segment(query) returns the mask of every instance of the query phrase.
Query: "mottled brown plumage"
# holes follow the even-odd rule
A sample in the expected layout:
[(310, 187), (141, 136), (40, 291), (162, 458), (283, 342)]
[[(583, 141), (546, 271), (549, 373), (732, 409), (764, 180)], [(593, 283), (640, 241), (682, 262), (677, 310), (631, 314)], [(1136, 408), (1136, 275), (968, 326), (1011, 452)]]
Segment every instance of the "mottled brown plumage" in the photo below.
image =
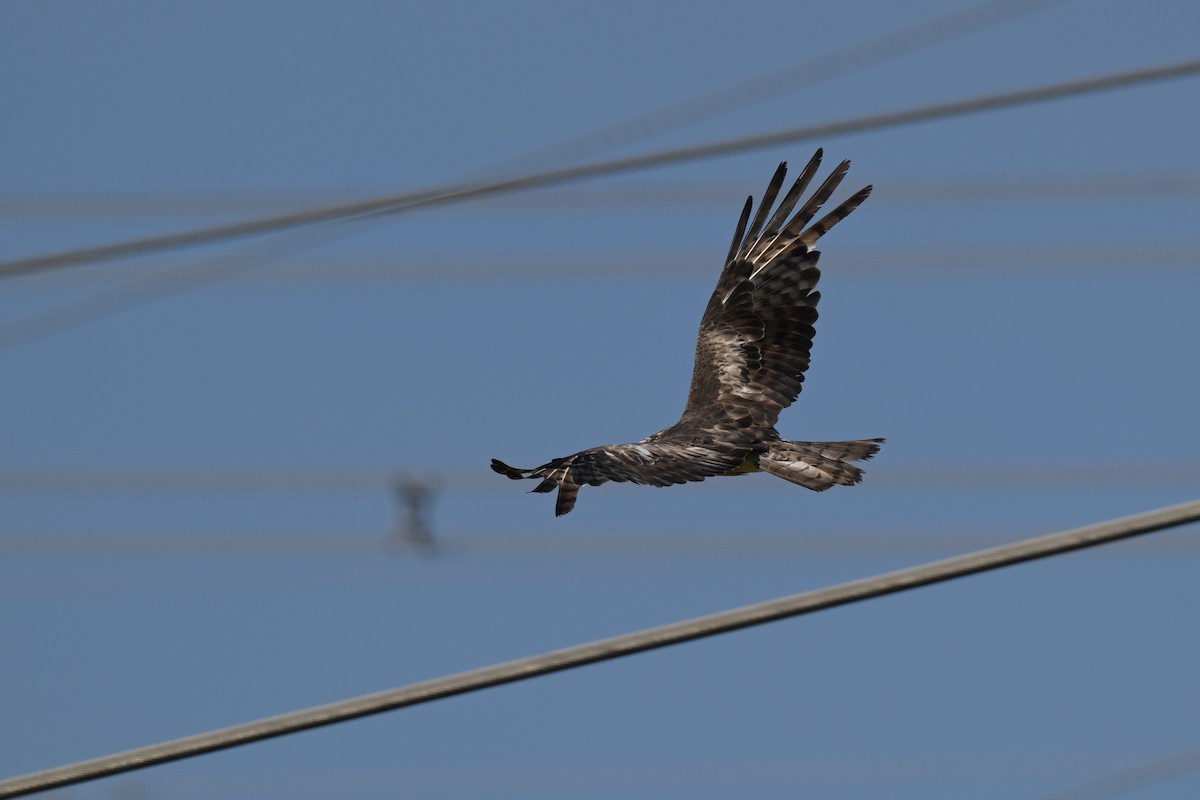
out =
[(884, 439), (837, 442), (794, 442), (781, 440), (775, 428), (780, 412), (797, 398), (808, 366), (819, 299), (816, 241), (869, 197), (872, 187), (866, 186), (812, 225), (808, 225), (845, 176), (850, 163), (844, 160), (789, 219), (820, 165), (822, 153), (819, 149), (768, 219), (786, 176), (786, 163), (778, 167), (751, 222), (752, 198), (747, 198), (721, 276), (701, 320), (690, 392), (679, 422), (636, 443), (596, 447), (554, 460), (534, 469), (516, 469), (493, 458), (492, 469), (513, 479), (540, 479), (533, 492), (557, 491), (556, 516), (573, 509), (580, 487), (613, 481), (662, 486), (701, 480), (711, 476), (765, 471), (815, 491), (860, 482), (862, 470), (846, 462), (869, 459)]

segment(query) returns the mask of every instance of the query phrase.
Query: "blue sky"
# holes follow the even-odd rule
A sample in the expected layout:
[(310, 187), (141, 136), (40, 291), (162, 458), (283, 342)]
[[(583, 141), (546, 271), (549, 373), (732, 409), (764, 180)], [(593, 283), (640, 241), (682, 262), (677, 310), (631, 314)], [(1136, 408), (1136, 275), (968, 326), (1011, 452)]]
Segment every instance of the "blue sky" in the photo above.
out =
[[(0, 299), (0, 337), (24, 320), (182, 274), (238, 266), (233, 276), (115, 310), (0, 351), (0, 642), (0, 777), (26, 772), (876, 573), (987, 545), (1195, 498), (1200, 174), (1198, 81), (1185, 79), (1040, 105), (775, 148), (396, 217), (6, 280)], [(68, 798), (646, 797), (1036, 797), (1199, 744), (1194, 530), (1118, 545), (64, 790)], [(491, 172), (513, 157), (944, 14), (962, 3), (853, 1), (837, 4), (510, 4), (13, 2), (0, 7), (0, 260), (431, 186)], [(763, 475), (657, 490), (623, 485), (583, 490), (575, 513), (555, 521), (552, 502), (487, 471), (491, 456), (524, 466), (600, 443), (636, 440), (675, 421), (685, 398), (696, 326), (746, 193), (758, 196), (780, 159), (800, 167), (819, 143), (829, 164), (853, 158), (847, 190), (872, 182), (877, 194), (823, 241), (822, 314), (806, 388), (779, 427), (791, 439), (889, 438), (861, 486), (816, 495)], [(1200, 11), (1181, 0), (1144, 3), (1064, 1), (958, 39), (599, 155), (603, 157), (740, 136), (1194, 58)], [(432, 522), (442, 551), (425, 557), (386, 546), (397, 520), (388, 477), (400, 470), (439, 482)], [(1143, 790), (1137, 798), (1194, 796), (1195, 774)], [(71, 483), (75, 489), (30, 490), (29, 475)]]

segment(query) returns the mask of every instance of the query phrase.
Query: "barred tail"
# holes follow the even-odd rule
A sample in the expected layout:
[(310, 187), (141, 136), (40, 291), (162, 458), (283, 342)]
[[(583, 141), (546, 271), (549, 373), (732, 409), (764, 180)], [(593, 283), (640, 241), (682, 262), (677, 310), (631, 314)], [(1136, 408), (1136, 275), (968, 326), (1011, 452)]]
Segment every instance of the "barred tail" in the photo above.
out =
[[(548, 493), (558, 489), (555, 510), (555, 516), (561, 516), (569, 512), (574, 508), (581, 485), (571, 481), (572, 474), (569, 466), (560, 466), (569, 459), (557, 459), (538, 468), (522, 469), (512, 467), (497, 459), (492, 458), (490, 469), (513, 480), (528, 479), (541, 479), (541, 482), (530, 492), (539, 493)], [(604, 482), (600, 479), (595, 485)]]
[(867, 460), (877, 453), (885, 439), (874, 439), (834, 442), (798, 442), (781, 440), (771, 443), (759, 459), (759, 469), (815, 491), (823, 491), (834, 485), (853, 485), (862, 481), (862, 470), (846, 462)]

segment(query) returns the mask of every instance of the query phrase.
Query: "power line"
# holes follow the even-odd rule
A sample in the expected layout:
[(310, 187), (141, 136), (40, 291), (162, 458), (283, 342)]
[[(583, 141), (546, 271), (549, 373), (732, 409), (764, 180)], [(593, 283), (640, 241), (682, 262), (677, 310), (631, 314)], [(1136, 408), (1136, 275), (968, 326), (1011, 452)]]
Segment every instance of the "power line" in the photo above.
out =
[[(938, 44), (1064, 2), (1060, 0), (993, 0), (920, 22), (909, 27), (844, 47), (662, 108), (510, 158), (503, 162), (509, 170), (536, 159), (543, 163), (565, 155), (575, 159), (622, 146), (767, 100), (774, 96), (804, 88)], [(27, 198), (0, 195), (0, 215), (75, 212), (114, 214), (123, 201), (96, 195), (84, 198), (41, 197)], [(144, 207), (154, 214), (189, 212), (226, 214), (248, 200), (246, 192), (231, 196), (209, 192), (189, 195), (182, 210), (177, 199), (164, 207), (161, 196)], [(284, 193), (272, 192), (267, 199), (275, 204), (296, 199)]]
[[(760, 101), (783, 91), (809, 85), (945, 41), (1057, 3), (1063, 0), (995, 0), (961, 11), (957, 10), (938, 18), (812, 59), (635, 119), (608, 126), (592, 134), (538, 149), (519, 158), (527, 162), (535, 158), (544, 163), (556, 154), (575, 152), (578, 158), (587, 150), (607, 149)], [(246, 269), (206, 270), (203, 276), (177, 283), (165, 283), (156, 279), (148, 286), (134, 285), (34, 315), (0, 330), (0, 350), (38, 340), (49, 335), (192, 287), (216, 282)], [(14, 206), (0, 197), (0, 212), (11, 212)], [(231, 210), (227, 201), (219, 207), (222, 214)], [(508, 170), (514, 169), (510, 158)]]
[[(511, 491), (512, 486), (482, 465), (476, 468), (465, 466), (406, 470), (378, 467), (320, 467), (307, 469), (215, 467), (190, 469), (166, 467), (142, 470), (113, 467), (91, 468), (0, 468), (0, 493), (214, 493), (237, 492), (326, 493), (392, 492), (399, 473), (447, 492)], [(870, 464), (868, 481), (876, 488), (998, 489), (1129, 488), (1193, 487), (1200, 484), (1200, 462), (1123, 462), (1119, 470), (1108, 464), (1040, 464), (959, 463), (948, 465), (911, 464), (907, 465)], [(723, 491), (792, 490), (788, 484), (764, 477), (746, 476), (735, 479), (706, 481), (705, 487)]]
[(1200, 520), (1200, 500), (1043, 536), (809, 592), (594, 642), (247, 723), (0, 781), (0, 800), (60, 787), (285, 735), (592, 664), (908, 590), (1067, 552), (1080, 550)]
[(1122, 796), (1161, 782), (1194, 773), (1200, 769), (1200, 748), (1192, 748), (1120, 771), (1069, 789), (1046, 795), (1041, 800), (1100, 800)]
[[(221, 272), (225, 285), (239, 288), (327, 283), (433, 284), (470, 279), (516, 280), (610, 282), (643, 278), (648, 275), (686, 277), (715, 274), (711, 254), (673, 251), (659, 255), (643, 253), (580, 257), (575, 254), (522, 259), (455, 256), (434, 257), (363, 255), (327, 260), (294, 259), (265, 265), (251, 272)], [(1057, 272), (1086, 269), (1089, 274), (1116, 269), (1126, 272), (1130, 264), (1138, 264), (1139, 271), (1193, 269), (1200, 264), (1200, 241), (1125, 241), (1104, 246), (1094, 240), (1023, 246), (1010, 241), (966, 247), (925, 244), (872, 248), (850, 246), (838, 251), (837, 272), (911, 276), (935, 272), (939, 277), (976, 277), (978, 270)], [(33, 291), (69, 289), (129, 281), (160, 266), (100, 265), (88, 269), (47, 273), (12, 288)], [(0, 347), (30, 325), (28, 318), (0, 328)], [(174, 289), (168, 275), (153, 274), (154, 286), (118, 288), (113, 292), (156, 291), (160, 284)], [(77, 306), (81, 313), (104, 307), (99, 298), (87, 298)], [(67, 317), (73, 305), (43, 313), (48, 318)], [(191, 268), (169, 274), (181, 277), (192, 272)], [(572, 269), (564, 270), (563, 263), (571, 263)]]
[[(457, 280), (611, 281), (641, 279), (648, 275), (681, 276), (712, 272), (708, 256), (671, 253), (658, 257), (614, 255), (607, 259), (568, 257), (518, 260), (474, 258), (401, 261), (394, 257), (362, 257), (339, 259), (336, 263), (295, 260), (266, 263), (251, 269), (252, 262), (198, 265), (146, 275), (146, 270), (160, 270), (159, 266), (97, 266), (90, 269), (44, 273), (16, 288), (41, 291), (120, 282), (97, 296), (86, 297), (0, 325), (0, 352), (166, 296), (221, 282), (222, 289), (246, 291), (273, 286), (311, 286), (334, 283), (349, 286), (416, 283), (435, 284)], [(1085, 269), (1090, 276), (1104, 270), (1126, 272), (1131, 263), (1139, 264), (1139, 271), (1194, 269), (1200, 262), (1200, 244), (1190, 242), (1133, 244), (1127, 242), (1102, 248), (1093, 241), (1022, 247), (1006, 242), (1003, 246), (962, 248), (918, 245), (877, 249), (849, 248), (839, 254), (838, 271), (895, 275), (901, 270), (910, 277), (924, 273), (960, 277), (978, 275), (964, 270), (1037, 271), (1039, 275)], [(569, 261), (573, 268), (565, 271), (561, 265)]]
[[(1117, 75), (1001, 95), (854, 120), (730, 142), (575, 168), (456, 190), (416, 192), (366, 203), (373, 211), (358, 203), (238, 224), (51, 255), (0, 263), (0, 278), (49, 270), (64, 266), (251, 235), (338, 219), (369, 219), (376, 214), (391, 213), (562, 182), (592, 174), (633, 170), (646, 166), (762, 147), (781, 141), (797, 141), (829, 133), (850, 132), (997, 107), (1108, 88), (1134, 82), (1176, 77), (1200, 69), (1200, 61), (1182, 65)], [(209, 266), (197, 278), (180, 277), (179, 283), (156, 279), (153, 286), (124, 286), (97, 298), (88, 298), (24, 318), (0, 329), (0, 350), (29, 343), (49, 335), (197, 285), (210, 284), (246, 270)], [(379, 204), (396, 201), (397, 205), (381, 210)], [(175, 272), (189, 273), (189, 267)]]
[(37, 532), (33, 533), (0, 533), (0, 555), (11, 558), (170, 557), (301, 557), (371, 556), (391, 554), (390, 542), (382, 534), (348, 533), (318, 535), (303, 533), (206, 533), (90, 534)]
[(240, 258), (237, 262), (224, 265), (208, 265), (146, 276), (141, 281), (111, 288), (98, 295), (86, 297), (54, 308), (31, 314), (0, 327), (0, 351), (32, 342), (44, 337), (140, 304), (210, 284), (240, 273), (248, 266)]
[(328, 225), (304, 229), (288, 237), (243, 248), (236, 253), (212, 256), (190, 264), (183, 268), (171, 269), (130, 282), (128, 273), (122, 277), (123, 283), (94, 296), (85, 297), (51, 309), (31, 314), (0, 327), (0, 351), (25, 344), (96, 319), (169, 296), (225, 280), (235, 275), (244, 275), (257, 266), (309, 247), (329, 243), (349, 233), (352, 222), (337, 227)]
[[(454, 530), (424, 531), (421, 538), (406, 536), (403, 526), (399, 531), (298, 532), (285, 530), (229, 532), (166, 531), (135, 533), (33, 532), (0, 532), (0, 556), (8, 558), (326, 558), (397, 557), (407, 553), (444, 558), (636, 558), (642, 561), (658, 558), (680, 561), (789, 559), (818, 560), (935, 556), (967, 546), (995, 546), (1011, 539), (1013, 531), (971, 529), (937, 533), (902, 529), (879, 529), (871, 531), (806, 530), (802, 535), (784, 530), (747, 532), (638, 530), (517, 533)], [(1149, 556), (1194, 557), (1200, 554), (1200, 539), (1144, 539), (1118, 551), (1101, 551), (1098, 556)]]
[[(896, 178), (878, 177), (871, 205), (911, 205), (1018, 201), (1024, 204), (1061, 200), (1127, 203), (1131, 198), (1148, 200), (1190, 198), (1200, 195), (1200, 173), (1182, 171), (1153, 175), (1121, 173), (1024, 177), (1005, 176)], [(226, 214), (233, 210), (247, 213), (316, 202), (335, 203), (359, 193), (351, 190), (313, 189), (288, 192), (273, 190), (35, 194), (0, 194), (0, 217), (168, 216)], [(481, 208), (507, 211), (528, 209), (541, 212), (548, 208), (724, 207), (744, 189), (734, 182), (692, 182), (657, 180), (633, 184), (568, 186), (543, 191), (494, 206), (483, 204)]]
[(1058, 4), (1062, 0), (996, 0), (961, 9), (955, 8), (946, 14), (827, 53), (693, 97), (668, 107), (609, 125), (506, 161), (506, 169), (528, 168), (531, 161), (575, 160), (619, 147), (759, 103), (771, 98), (854, 72), (1014, 18)]
[(592, 177), (636, 171), (650, 167), (704, 159), (814, 139), (880, 129), (957, 116), (1188, 76), (1200, 72), (1200, 59), (1151, 68), (1124, 71), (1103, 76), (853, 118), (845, 120), (655, 152), (641, 155), (545, 171), (491, 182), (462, 184), (416, 191), (231, 224), (51, 254), (0, 262), (0, 279), (70, 266), (275, 232), (308, 225), (403, 212), (500, 194), (554, 185)]
[[(96, 296), (86, 297), (0, 325), (0, 352), (160, 298), (220, 282), (224, 290), (255, 290), (263, 287), (341, 284), (347, 286), (418, 283), (436, 284), (448, 281), (487, 279), (554, 281), (614, 281), (644, 278), (648, 275), (683, 276), (712, 271), (706, 256), (671, 253), (657, 257), (637, 256), (582, 260), (575, 256), (534, 260), (481, 259), (399, 261), (394, 257), (362, 257), (339, 259), (336, 263), (298, 260), (266, 263), (251, 270), (252, 262), (200, 265), (145, 275), (159, 266), (99, 266), (86, 270), (45, 273), (17, 288), (39, 291), (121, 282)], [(1200, 242), (1125, 244), (1102, 247), (1090, 242), (1020, 247), (1008, 242), (1001, 246), (964, 249), (922, 245), (874, 249), (850, 248), (839, 254), (838, 271), (893, 275), (902, 269), (907, 276), (934, 273), (958, 278), (979, 273), (964, 270), (1037, 271), (1039, 275), (1085, 269), (1091, 276), (1105, 270), (1126, 271), (1131, 263), (1139, 263), (1139, 271), (1193, 269), (1200, 264)], [(574, 269), (561, 269), (568, 260)]]

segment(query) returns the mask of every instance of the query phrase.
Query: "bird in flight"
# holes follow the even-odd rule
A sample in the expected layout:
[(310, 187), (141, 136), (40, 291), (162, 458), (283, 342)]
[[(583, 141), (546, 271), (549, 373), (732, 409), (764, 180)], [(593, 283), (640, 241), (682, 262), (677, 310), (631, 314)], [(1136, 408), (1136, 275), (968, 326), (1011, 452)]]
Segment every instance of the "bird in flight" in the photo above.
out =
[(746, 199), (721, 276), (701, 319), (690, 391), (680, 421), (636, 443), (599, 446), (556, 459), (533, 469), (517, 469), (493, 458), (491, 469), (512, 479), (536, 479), (541, 482), (531, 491), (544, 494), (557, 488), (556, 517), (572, 511), (581, 486), (598, 486), (610, 480), (662, 487), (718, 476), (764, 471), (814, 491), (861, 482), (862, 470), (848, 462), (870, 459), (878, 450), (883, 438), (835, 442), (783, 441), (775, 429), (779, 414), (797, 398), (808, 367), (820, 293), (814, 290), (820, 277), (815, 242), (868, 198), (872, 186), (863, 188), (812, 225), (808, 224), (836, 189), (850, 166), (844, 160), (789, 219), (819, 167), (823, 151), (817, 150), (771, 216), (767, 217), (785, 181), (786, 162), (779, 165), (751, 223), (752, 197)]

